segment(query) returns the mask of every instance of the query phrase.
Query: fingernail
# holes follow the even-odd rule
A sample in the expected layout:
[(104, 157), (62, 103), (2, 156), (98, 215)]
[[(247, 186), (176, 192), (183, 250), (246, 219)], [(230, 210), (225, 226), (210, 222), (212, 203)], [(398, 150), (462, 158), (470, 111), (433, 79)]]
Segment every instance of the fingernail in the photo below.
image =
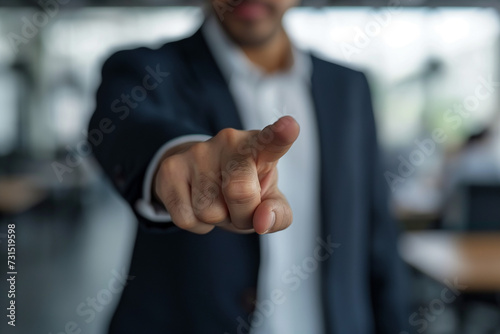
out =
[(269, 227), (263, 234), (267, 234), (272, 228), (274, 225), (276, 220), (276, 216), (274, 211), (271, 211), (271, 223)]

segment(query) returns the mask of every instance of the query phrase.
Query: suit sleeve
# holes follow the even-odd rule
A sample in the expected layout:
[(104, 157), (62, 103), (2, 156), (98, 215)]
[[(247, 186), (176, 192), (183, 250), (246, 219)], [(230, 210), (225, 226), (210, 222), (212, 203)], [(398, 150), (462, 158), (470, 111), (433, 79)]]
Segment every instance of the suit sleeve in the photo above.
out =
[(397, 334), (408, 331), (409, 324), (408, 320), (409, 310), (410, 293), (407, 269), (399, 255), (397, 247), (398, 237), (398, 227), (391, 215), (389, 209), (389, 187), (384, 178), (383, 167), (380, 151), (377, 142), (377, 137), (369, 86), (365, 76), (363, 76), (363, 89), (365, 96), (363, 100), (366, 104), (364, 109), (369, 111), (369, 127), (367, 131), (370, 156), (370, 161), (374, 163), (368, 167), (371, 175), (372, 190), (370, 196), (372, 221), (371, 232), (370, 260), (371, 266), (370, 268), (372, 299), (377, 334), (395, 333)]
[(102, 70), (102, 81), (96, 96), (96, 109), (90, 121), (88, 137), (97, 160), (118, 191), (130, 205), (142, 225), (155, 228), (170, 227), (174, 224), (157, 224), (137, 213), (135, 207), (142, 194), (143, 184), (147, 168), (155, 154), (166, 142), (179, 137), (193, 134), (212, 135), (205, 121), (192, 110), (183, 106), (182, 110), (175, 107), (178, 95), (176, 80), (182, 81), (175, 60), (169, 59), (167, 52), (162, 52), (162, 57), (158, 56), (159, 52), (143, 48), (135, 50), (118, 52), (106, 61)]

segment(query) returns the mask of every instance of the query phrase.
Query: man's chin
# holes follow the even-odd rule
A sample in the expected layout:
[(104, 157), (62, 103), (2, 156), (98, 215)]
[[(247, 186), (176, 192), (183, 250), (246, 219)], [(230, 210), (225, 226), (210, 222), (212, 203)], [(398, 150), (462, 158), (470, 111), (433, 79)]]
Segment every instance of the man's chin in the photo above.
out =
[(250, 23), (238, 22), (238, 28), (229, 27), (225, 27), (225, 29), (231, 39), (238, 45), (242, 47), (258, 47), (264, 45), (272, 39), (276, 34), (279, 31), (279, 27), (269, 29), (259, 29), (256, 24)]
[(244, 38), (233, 38), (234, 42), (241, 47), (244, 47), (257, 48), (266, 44), (266, 42), (270, 40), (272, 38), (268, 37), (264, 38), (258, 36), (254, 37), (245, 36)]

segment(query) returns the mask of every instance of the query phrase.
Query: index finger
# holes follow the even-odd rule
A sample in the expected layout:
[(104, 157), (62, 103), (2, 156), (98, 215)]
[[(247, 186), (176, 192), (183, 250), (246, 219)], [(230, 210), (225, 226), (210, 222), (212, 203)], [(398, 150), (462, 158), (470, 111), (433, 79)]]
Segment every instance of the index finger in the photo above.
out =
[(290, 148), (298, 137), (300, 131), (300, 127), (293, 117), (289, 116), (284, 116), (274, 123), (266, 127), (261, 131), (256, 134), (258, 143), (260, 148), (256, 155), (256, 161), (257, 165), (260, 164), (270, 163), (278, 161)]

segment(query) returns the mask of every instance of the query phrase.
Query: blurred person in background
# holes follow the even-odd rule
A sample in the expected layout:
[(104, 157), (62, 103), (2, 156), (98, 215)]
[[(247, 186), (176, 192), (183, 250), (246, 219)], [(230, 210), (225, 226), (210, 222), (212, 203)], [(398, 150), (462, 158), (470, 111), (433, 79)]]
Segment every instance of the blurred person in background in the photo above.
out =
[(500, 163), (496, 149), (492, 129), (485, 128), (472, 134), (468, 137), (463, 145), (456, 154), (447, 162), (446, 171), (445, 190), (448, 195), (453, 193), (460, 184), (500, 184)]
[(130, 270), (135, 279), (125, 289), (110, 326), (109, 333), (364, 333), (401, 333), (408, 325), (404, 269), (396, 249), (396, 225), (389, 215), (384, 177), (380, 167), (373, 112), (367, 80), (362, 73), (322, 60), (294, 46), (282, 25), (282, 17), (288, 9), (298, 4), (298, 0), (218, 0), (210, 3), (212, 10), (199, 30), (191, 37), (167, 44), (156, 50), (143, 48), (115, 53), (104, 65), (96, 110), (90, 122), (89, 134), (102, 131), (103, 142), (95, 146), (95, 155), (106, 173), (137, 215), (139, 224)]
[[(459, 149), (444, 162), (442, 179), (443, 187), (443, 226), (447, 228), (456, 229), (464, 229), (466, 224), (472, 222), (467, 222), (465, 215), (469, 208), (469, 203), (471, 199), (467, 199), (466, 189), (472, 186), (482, 186), (495, 185), (500, 186), (500, 157), (498, 149), (498, 138), (495, 134), (495, 127), (491, 126), (482, 129), (470, 135)], [(497, 210), (497, 206), (488, 208), (493, 211)]]

